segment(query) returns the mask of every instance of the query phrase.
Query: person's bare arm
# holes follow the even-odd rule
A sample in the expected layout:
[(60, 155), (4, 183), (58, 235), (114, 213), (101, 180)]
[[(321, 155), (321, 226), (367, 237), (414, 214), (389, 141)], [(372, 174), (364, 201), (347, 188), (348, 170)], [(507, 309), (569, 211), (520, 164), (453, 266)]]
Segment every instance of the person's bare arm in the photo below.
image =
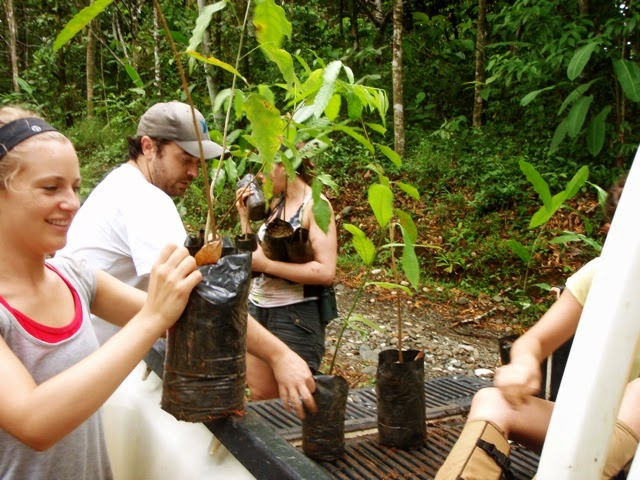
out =
[(515, 406), (525, 403), (529, 397), (537, 394), (540, 388), (541, 380), (540, 364), (575, 333), (583, 308), (570, 291), (565, 290), (560, 297), (541, 318), (536, 324), (514, 342), (510, 352), (510, 363), (498, 369), (496, 373), (495, 383), (501, 390), (506, 399)]
[(315, 412), (317, 408), (312, 394), (315, 390), (315, 383), (310, 370), (306, 362), (279, 339), (249, 315), (247, 330), (247, 351), (267, 363), (272, 369), (278, 384), (279, 394), (284, 406), (288, 411), (292, 405), (298, 417), (304, 418), (303, 404), (310, 412)]
[[(0, 428), (32, 448), (39, 450), (47, 449), (82, 423), (102, 405), (151, 347), (160, 334), (173, 324), (184, 308), (192, 289), (202, 278), (186, 249), (169, 246), (163, 249), (152, 272), (148, 298), (143, 307), (126, 326), (99, 349), (73, 366), (39, 385), (38, 386), (24, 366), (0, 337)], [(99, 288), (110, 288), (110, 283), (102, 283)]]
[(146, 292), (130, 286), (124, 283), (112, 276), (102, 271), (96, 271), (97, 283), (96, 293), (91, 308), (91, 312), (101, 318), (120, 327), (124, 326), (134, 315), (138, 313), (144, 304), (147, 296)]
[(314, 257), (312, 261), (302, 264), (275, 261), (267, 258), (260, 247), (253, 253), (252, 262), (252, 270), (269, 274), (298, 283), (313, 285), (331, 285), (335, 277), (337, 258), (337, 234), (334, 215), (332, 208), (328, 232), (324, 233), (317, 224), (312, 212), (312, 202), (308, 202), (304, 210), (304, 218), (308, 219), (309, 241), (313, 249)]

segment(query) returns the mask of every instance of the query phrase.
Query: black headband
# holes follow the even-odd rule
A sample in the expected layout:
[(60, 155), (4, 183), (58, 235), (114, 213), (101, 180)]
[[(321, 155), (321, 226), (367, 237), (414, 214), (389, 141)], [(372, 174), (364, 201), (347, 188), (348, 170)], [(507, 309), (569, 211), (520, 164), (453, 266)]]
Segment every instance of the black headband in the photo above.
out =
[(23, 118), (11, 122), (5, 125), (0, 128), (0, 159), (18, 144), (31, 137), (38, 134), (50, 131), (58, 131), (45, 121), (41, 119), (33, 117)]

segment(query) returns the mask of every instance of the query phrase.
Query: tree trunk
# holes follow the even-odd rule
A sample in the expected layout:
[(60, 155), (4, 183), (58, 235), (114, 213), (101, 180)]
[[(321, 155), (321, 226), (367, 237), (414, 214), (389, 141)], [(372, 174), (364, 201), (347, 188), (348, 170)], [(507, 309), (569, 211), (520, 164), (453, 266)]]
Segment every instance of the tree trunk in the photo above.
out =
[(154, 55), (154, 85), (156, 93), (159, 99), (162, 97), (162, 92), (161, 88), (162, 84), (161, 79), (161, 70), (159, 46), (160, 39), (158, 18), (158, 14), (157, 10), (153, 7), (153, 33)]
[(478, 128), (482, 126), (482, 122), (483, 100), (481, 96), (481, 91), (483, 88), (485, 79), (484, 72), (484, 57), (486, 37), (486, 0), (478, 0), (478, 10), (477, 33), (476, 50), (475, 73), (474, 99), (473, 112), (473, 118), (472, 122), (473, 126)]
[(357, 51), (359, 50), (359, 36), (357, 8), (356, 5), (355, 0), (348, 0), (349, 13), (350, 23), (350, 31), (352, 42), (352, 48)]
[(400, 156), (404, 156), (405, 152), (405, 139), (404, 118), (403, 95), (403, 50), (402, 45), (403, 21), (403, 0), (394, 0), (393, 7), (393, 53), (392, 68), (393, 90), (393, 108), (394, 128), (395, 150)]
[[(214, 105), (218, 90), (215, 84), (212, 74), (212, 69), (210, 65), (204, 62), (202, 63), (205, 74), (206, 83), (212, 110)], [(211, 56), (210, 41), (209, 33), (206, 29), (203, 34), (201, 45), (202, 50), (202, 54), (205, 58)], [(221, 120), (221, 115), (215, 115), (214, 111), (214, 124), (217, 130), (219, 129)], [(199, 14), (201, 14), (206, 5), (205, 0), (198, 0), (198, 8)]]
[(20, 89), (18, 82), (19, 75), (17, 55), (17, 32), (13, 7), (13, 0), (5, 0), (6, 6), (6, 16), (9, 33), (9, 40), (10, 58), (12, 73), (13, 92), (18, 93)]
[(86, 91), (87, 113), (87, 118), (92, 118), (94, 113), (94, 102), (93, 98), (94, 94), (95, 70), (96, 40), (93, 28), (94, 23), (93, 21), (88, 24), (86, 55)]

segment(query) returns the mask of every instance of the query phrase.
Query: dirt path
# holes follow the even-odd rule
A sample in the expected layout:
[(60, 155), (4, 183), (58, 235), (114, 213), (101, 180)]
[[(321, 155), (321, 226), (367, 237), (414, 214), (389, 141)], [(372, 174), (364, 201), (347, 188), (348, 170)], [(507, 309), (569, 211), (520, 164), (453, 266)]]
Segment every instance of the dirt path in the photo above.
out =
[[(402, 295), (399, 301), (403, 311), (403, 349), (416, 349), (425, 351), (425, 379), (455, 374), (474, 375), (480, 369), (494, 370), (499, 364), (498, 338), (513, 332), (505, 319), (514, 312), (508, 304), (502, 304), (499, 298), (483, 299), (457, 297), (450, 292), (438, 291), (432, 292), (426, 291), (412, 298)], [(375, 377), (378, 352), (388, 348), (397, 348), (397, 296), (388, 290), (368, 289), (360, 300), (355, 311), (382, 327), (380, 331), (358, 325), (345, 331), (334, 370), (347, 378), (352, 388), (371, 385)], [(326, 338), (327, 350), (323, 371), (327, 373), (342, 324), (338, 319), (327, 327)], [(339, 283), (336, 287), (339, 312), (342, 318), (346, 316), (353, 302), (356, 290)]]

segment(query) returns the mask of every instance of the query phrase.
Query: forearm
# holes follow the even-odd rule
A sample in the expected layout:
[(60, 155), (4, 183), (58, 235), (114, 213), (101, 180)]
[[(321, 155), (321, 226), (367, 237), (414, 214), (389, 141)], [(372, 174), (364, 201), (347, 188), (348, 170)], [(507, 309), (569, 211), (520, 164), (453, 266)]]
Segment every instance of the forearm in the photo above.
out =
[(8, 425), (7, 431), (36, 450), (42, 450), (48, 448), (76, 428), (92, 415), (111, 395), (146, 353), (161, 333), (148, 316), (138, 315), (102, 347), (72, 367), (25, 393), (11, 425)]
[(324, 264), (314, 260), (303, 264), (290, 263), (271, 260), (267, 260), (261, 271), (265, 273), (285, 279), (293, 282), (310, 285), (331, 285), (335, 277), (336, 268), (335, 264), (331, 265)]
[(272, 366), (276, 361), (278, 357), (282, 356), (285, 352), (289, 350), (287, 346), (277, 337), (270, 332), (258, 322), (250, 315), (248, 315), (247, 330), (247, 351)]

